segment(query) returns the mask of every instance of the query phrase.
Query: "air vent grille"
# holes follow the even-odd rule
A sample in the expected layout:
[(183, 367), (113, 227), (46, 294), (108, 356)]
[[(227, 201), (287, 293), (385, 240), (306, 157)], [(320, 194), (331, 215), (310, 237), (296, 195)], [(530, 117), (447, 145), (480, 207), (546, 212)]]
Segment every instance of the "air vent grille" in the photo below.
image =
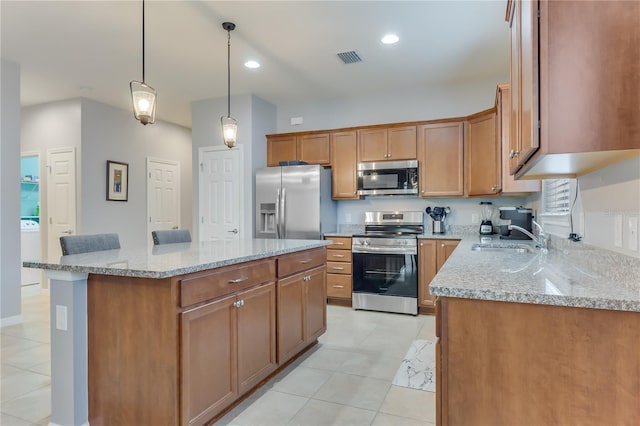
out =
[(338, 57), (346, 64), (350, 64), (359, 62), (363, 61), (356, 51), (348, 51), (346, 52), (342, 52), (337, 54)]

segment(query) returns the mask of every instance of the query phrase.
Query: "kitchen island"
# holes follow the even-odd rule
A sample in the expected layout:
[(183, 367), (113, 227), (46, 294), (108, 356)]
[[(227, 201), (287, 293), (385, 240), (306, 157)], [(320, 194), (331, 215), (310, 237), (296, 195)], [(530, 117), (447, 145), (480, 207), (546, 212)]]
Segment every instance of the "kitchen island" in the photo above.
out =
[[(640, 412), (640, 260), (583, 244), (553, 239), (550, 251), (546, 254), (534, 247), (531, 241), (510, 241), (506, 243), (528, 245), (528, 249), (492, 249), (491, 245), (504, 245), (504, 240), (489, 240), (482, 244), (478, 234), (463, 237), (457, 248), (430, 284), (430, 292), (437, 296), (436, 346), (437, 424), (446, 425), (637, 424)], [(471, 250), (474, 244), (484, 245), (487, 249)]]
[(45, 261), (24, 262), (25, 267), (46, 269), (51, 281), (52, 425), (113, 425), (117, 424), (164, 425), (204, 424), (209, 422), (314, 343), (326, 329), (326, 246), (330, 241), (302, 240), (237, 240), (230, 241), (172, 244), (71, 255)]

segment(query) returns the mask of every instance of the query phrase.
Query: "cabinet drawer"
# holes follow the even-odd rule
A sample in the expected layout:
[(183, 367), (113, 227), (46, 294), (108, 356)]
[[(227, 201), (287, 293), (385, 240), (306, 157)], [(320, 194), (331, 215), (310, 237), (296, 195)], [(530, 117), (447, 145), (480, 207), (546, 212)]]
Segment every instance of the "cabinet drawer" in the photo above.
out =
[(327, 246), (327, 250), (328, 249), (351, 250), (352, 244), (352, 238), (350, 237), (325, 237), (325, 240), (329, 240), (334, 241), (332, 245)]
[(347, 250), (343, 250), (327, 249), (327, 261), (344, 262), (352, 262), (352, 255), (351, 251)]
[(302, 271), (314, 268), (323, 265), (325, 262), (326, 256), (324, 248), (320, 248), (291, 254), (285, 255), (278, 258), (278, 277), (283, 277)]
[(338, 274), (348, 274), (348, 275), (352, 274), (352, 264), (344, 262), (327, 262), (327, 273)]
[(189, 276), (180, 280), (180, 306), (184, 307), (209, 300), (247, 288), (264, 282), (275, 281), (276, 277), (276, 269), (275, 260), (270, 260), (253, 262), (246, 264), (233, 265), (228, 267), (217, 269), (211, 272)]
[(352, 298), (352, 275), (327, 274), (327, 296), (331, 297), (346, 298)]

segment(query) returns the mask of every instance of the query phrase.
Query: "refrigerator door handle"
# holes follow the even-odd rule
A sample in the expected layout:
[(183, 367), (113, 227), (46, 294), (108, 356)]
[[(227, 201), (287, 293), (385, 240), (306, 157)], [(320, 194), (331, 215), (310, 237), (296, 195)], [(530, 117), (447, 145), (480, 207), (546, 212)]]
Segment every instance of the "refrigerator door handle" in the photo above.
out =
[(280, 239), (280, 207), (280, 188), (278, 188), (277, 191), (275, 207), (275, 227), (276, 239)]
[(286, 238), (286, 189), (282, 187), (282, 193), (281, 200), (282, 204), (281, 208), (282, 222), (281, 220), (282, 230), (282, 239)]

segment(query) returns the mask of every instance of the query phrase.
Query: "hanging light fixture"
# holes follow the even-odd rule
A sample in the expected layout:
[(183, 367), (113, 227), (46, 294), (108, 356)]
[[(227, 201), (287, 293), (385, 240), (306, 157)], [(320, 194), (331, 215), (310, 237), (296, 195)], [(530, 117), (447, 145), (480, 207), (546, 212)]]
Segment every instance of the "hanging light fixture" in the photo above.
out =
[(227, 116), (221, 117), (221, 120), (224, 144), (229, 148), (233, 148), (236, 144), (237, 138), (237, 122), (234, 118), (230, 116), (230, 32), (235, 29), (235, 24), (230, 22), (224, 22), (222, 25), (223, 29), (228, 32), (228, 111)]
[(149, 124), (153, 124), (155, 121), (156, 99), (156, 90), (145, 83), (145, 9), (144, 0), (142, 0), (142, 82), (136, 81), (135, 80), (130, 82), (130, 88), (131, 92), (134, 116), (138, 120), (144, 125)]

